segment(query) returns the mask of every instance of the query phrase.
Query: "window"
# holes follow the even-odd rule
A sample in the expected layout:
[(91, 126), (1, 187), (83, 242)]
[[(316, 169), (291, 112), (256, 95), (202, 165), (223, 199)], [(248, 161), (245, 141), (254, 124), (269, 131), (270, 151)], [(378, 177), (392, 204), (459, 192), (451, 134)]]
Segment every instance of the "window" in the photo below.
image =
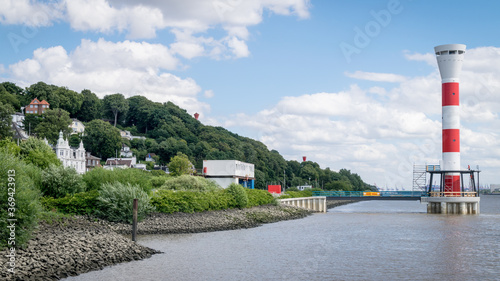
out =
[(449, 51), (450, 56), (451, 55), (455, 55), (457, 51), (455, 50), (451, 50), (453, 51)]
[(30, 108), (33, 108), (33, 106), (34, 105), (30, 104)]
[(458, 53), (459, 54), (463, 54), (465, 52), (463, 50), (459, 50)]

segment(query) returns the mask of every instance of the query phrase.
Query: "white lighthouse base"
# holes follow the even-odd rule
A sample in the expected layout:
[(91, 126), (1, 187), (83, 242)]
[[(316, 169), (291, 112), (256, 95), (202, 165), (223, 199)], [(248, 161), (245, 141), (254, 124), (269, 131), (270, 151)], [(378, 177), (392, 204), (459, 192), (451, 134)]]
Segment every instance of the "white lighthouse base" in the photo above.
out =
[(421, 197), (421, 203), (427, 203), (427, 213), (440, 214), (480, 214), (480, 197)]

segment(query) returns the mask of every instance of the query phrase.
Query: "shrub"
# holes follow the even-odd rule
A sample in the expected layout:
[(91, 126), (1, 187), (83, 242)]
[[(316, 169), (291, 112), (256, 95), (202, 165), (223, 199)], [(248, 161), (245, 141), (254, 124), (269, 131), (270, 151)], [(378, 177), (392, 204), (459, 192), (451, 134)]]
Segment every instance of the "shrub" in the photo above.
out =
[[(35, 186), (35, 183), (30, 175), (38, 177), (40, 173), (39, 168), (25, 163), (10, 153), (4, 148), (0, 148), (0, 207), (0, 238), (0, 249), (7, 247), (11, 247), (22, 248), (29, 239), (33, 230), (37, 225), (37, 219), (41, 211), (41, 206), (39, 200), (40, 193)], [(11, 229), (6, 227), (11, 224), (6, 219), (16, 219), (15, 224), (15, 240), (8, 240), (11, 235)], [(13, 197), (15, 203), (10, 202), (8, 197)], [(8, 209), (12, 204), (14, 209)], [(10, 217), (9, 212), (15, 215)], [(14, 187), (15, 190), (9, 189)], [(15, 173), (10, 172), (15, 170)]]
[(67, 214), (84, 215), (93, 215), (95, 212), (97, 204), (97, 198), (99, 194), (97, 190), (92, 190), (92, 191), (76, 193), (71, 195), (69, 194), (62, 198), (43, 197), (41, 200), (42, 205), (46, 211), (50, 211), (55, 210), (59, 212)]
[(182, 190), (203, 191), (209, 191), (218, 190), (222, 188), (215, 182), (211, 180), (201, 177), (186, 175), (181, 175), (183, 176), (169, 178), (165, 183), (165, 184), (161, 186), (161, 189), (176, 190)]
[(122, 222), (126, 222), (131, 223), (133, 214), (133, 199), (138, 198), (138, 220), (141, 220), (151, 212), (154, 211), (154, 206), (151, 205), (149, 196), (139, 185), (123, 184), (119, 182), (115, 182), (113, 183), (106, 183), (102, 185), (97, 198), (97, 202), (96, 215), (109, 221)]
[(68, 194), (72, 194), (84, 191), (85, 187), (81, 175), (78, 174), (74, 168), (70, 167), (66, 167), (60, 166), (50, 165), (47, 169), (42, 172), (41, 183), (41, 190), (44, 195), (56, 198), (64, 197)]
[(158, 212), (167, 213), (181, 212), (188, 213), (207, 211), (220, 210), (227, 209), (235, 207), (233, 196), (224, 190), (216, 190), (203, 192), (193, 191), (184, 191), (160, 190), (156, 191), (151, 200), (151, 202)]
[(227, 189), (225, 191), (232, 195), (235, 201), (235, 207), (241, 208), (245, 208), (248, 204), (249, 202), (247, 194), (244, 187), (240, 185), (235, 183), (231, 183)]
[(265, 190), (249, 189), (245, 189), (248, 199), (248, 203), (247, 207), (251, 207), (269, 204), (275, 204), (276, 200), (273, 196), (272, 194)]
[(87, 190), (99, 190), (102, 184), (106, 183), (110, 183), (119, 182), (123, 184), (128, 184), (140, 186), (147, 194), (151, 191), (152, 187), (150, 180), (152, 176), (149, 172), (137, 169), (122, 169), (106, 170), (100, 167), (91, 170), (83, 175), (83, 180), (86, 184)]
[(153, 189), (154, 188), (159, 188), (163, 185), (164, 185), (167, 180), (168, 180), (168, 177), (164, 176), (154, 176), (150, 178), (150, 183)]
[(20, 147), (20, 154), (23, 160), (27, 163), (31, 163), (43, 169), (47, 168), (52, 164), (57, 166), (61, 166), (61, 161), (57, 157), (55, 153), (50, 146), (45, 143), (44, 141), (37, 138), (30, 137), (25, 141), (21, 142)]

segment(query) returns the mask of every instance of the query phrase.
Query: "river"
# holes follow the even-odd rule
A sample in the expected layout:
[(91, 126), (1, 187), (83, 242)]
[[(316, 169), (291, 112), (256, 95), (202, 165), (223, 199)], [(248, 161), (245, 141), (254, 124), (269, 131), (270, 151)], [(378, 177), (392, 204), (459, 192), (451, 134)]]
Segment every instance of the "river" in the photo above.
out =
[(481, 215), (454, 215), (426, 214), (426, 206), (417, 201), (368, 201), (350, 204), (331, 209), (325, 214), (315, 214), (303, 219), (267, 224), (257, 228), (207, 233), (171, 235), (150, 235), (138, 237), (138, 243), (164, 252), (149, 259), (121, 264), (67, 279), (73, 281), (80, 280), (270, 280), (500, 280), (500, 196), (481, 196)]

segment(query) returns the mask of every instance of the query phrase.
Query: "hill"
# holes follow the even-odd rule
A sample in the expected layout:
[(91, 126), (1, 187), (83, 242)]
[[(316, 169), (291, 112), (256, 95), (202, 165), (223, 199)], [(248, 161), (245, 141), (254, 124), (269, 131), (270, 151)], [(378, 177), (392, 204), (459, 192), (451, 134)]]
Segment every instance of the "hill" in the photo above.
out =
[[(146, 139), (135, 139), (131, 140), (121, 139), (113, 142), (114, 147), (121, 147), (121, 142), (129, 145), (138, 159), (144, 159), (148, 153), (156, 154), (160, 163), (166, 164), (179, 152), (186, 154), (197, 169), (201, 169), (203, 160), (224, 160), (233, 159), (255, 164), (256, 188), (263, 189), (270, 183), (282, 183), (285, 175), (287, 188), (307, 184), (310, 178), (312, 186), (332, 190), (372, 190), (374, 187), (367, 184), (356, 174), (344, 168), (337, 172), (329, 169), (321, 169), (318, 163), (310, 161), (301, 162), (285, 160), (278, 151), (268, 149), (262, 142), (233, 133), (224, 128), (204, 125), (189, 114), (185, 110), (170, 102), (164, 103), (153, 102), (142, 96), (135, 96), (127, 98), (120, 94), (107, 95), (101, 100), (88, 89), (78, 93), (67, 88), (40, 82), (23, 89), (10, 82), (0, 83), (0, 103), (9, 104), (17, 110), (26, 105), (33, 99), (46, 100), (52, 110), (60, 109), (69, 113), (69, 117), (88, 123), (93, 122), (92, 128), (107, 126), (102, 132), (103, 139), (117, 133), (116, 128), (110, 128), (114, 125), (118, 128), (129, 131), (135, 136), (144, 136)], [(85, 147), (89, 151), (104, 158), (112, 156), (114, 151), (104, 153), (90, 143), (89, 138), (83, 138)], [(45, 134), (36, 129), (37, 124), (43, 121), (43, 117), (30, 116), (31, 132)], [(110, 123), (95, 121), (100, 119), (110, 120)], [(79, 139), (72, 138), (73, 143), (78, 143)]]

